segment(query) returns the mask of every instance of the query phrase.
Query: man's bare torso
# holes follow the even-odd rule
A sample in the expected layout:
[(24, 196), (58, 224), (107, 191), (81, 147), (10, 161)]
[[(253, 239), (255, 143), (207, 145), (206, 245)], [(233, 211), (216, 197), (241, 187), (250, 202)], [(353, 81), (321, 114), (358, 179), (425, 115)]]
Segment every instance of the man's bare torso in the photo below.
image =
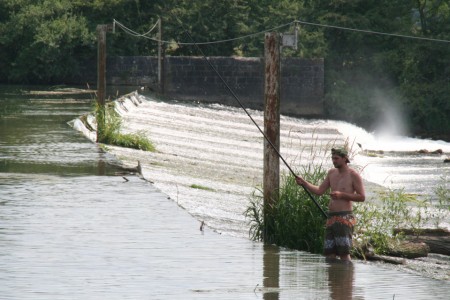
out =
[(342, 172), (335, 168), (330, 170), (328, 174), (330, 187), (332, 196), (331, 197), (329, 205), (329, 212), (348, 211), (352, 211), (352, 202), (347, 199), (335, 199), (333, 196), (333, 192), (338, 191), (352, 194), (356, 192), (353, 183), (353, 175), (354, 170), (348, 169)]

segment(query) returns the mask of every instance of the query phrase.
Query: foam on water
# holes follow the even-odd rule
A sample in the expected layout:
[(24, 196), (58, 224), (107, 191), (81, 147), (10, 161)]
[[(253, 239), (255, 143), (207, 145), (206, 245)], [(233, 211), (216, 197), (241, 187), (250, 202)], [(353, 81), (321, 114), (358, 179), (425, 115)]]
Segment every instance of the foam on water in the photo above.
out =
[(450, 154), (450, 143), (439, 140), (429, 140), (396, 135), (391, 135), (386, 133), (378, 135), (368, 132), (362, 128), (349, 123), (336, 121), (329, 121), (330, 125), (336, 127), (344, 136), (349, 138), (350, 141), (354, 141), (362, 145), (362, 150), (383, 151), (406, 152), (412, 152), (422, 150), (427, 150), (431, 152), (439, 149), (448, 154)]

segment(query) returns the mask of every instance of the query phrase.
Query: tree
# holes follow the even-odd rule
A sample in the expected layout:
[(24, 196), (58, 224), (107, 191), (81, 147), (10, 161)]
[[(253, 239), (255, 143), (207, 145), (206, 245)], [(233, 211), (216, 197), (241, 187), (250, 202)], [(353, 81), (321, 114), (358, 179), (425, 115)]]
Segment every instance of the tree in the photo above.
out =
[(26, 82), (57, 82), (62, 78), (69, 78), (78, 72), (78, 58), (80, 54), (86, 54), (84, 50), (92, 44), (94, 36), (88, 29), (88, 23), (85, 17), (74, 15), (71, 0), (48, 0), (34, 4), (35, 1), (10, 1), (5, 2), (5, 6), (11, 13), (0, 28), (1, 38), (0, 43), (6, 55), (2, 61), (2, 65), (6, 65), (9, 72), (2, 76), (7, 76), (6, 80)]

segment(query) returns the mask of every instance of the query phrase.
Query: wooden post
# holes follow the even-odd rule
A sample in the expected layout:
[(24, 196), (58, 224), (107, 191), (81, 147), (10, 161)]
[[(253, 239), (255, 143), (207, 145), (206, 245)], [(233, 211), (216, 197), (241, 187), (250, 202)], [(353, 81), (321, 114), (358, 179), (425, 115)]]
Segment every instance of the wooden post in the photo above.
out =
[(97, 25), (96, 31), (97, 33), (98, 50), (97, 65), (97, 102), (99, 106), (99, 109), (97, 117), (97, 142), (99, 142), (99, 137), (101, 138), (104, 128), (105, 124), (105, 105), (106, 83), (106, 35), (107, 31), (112, 31), (112, 25)]
[(280, 60), (280, 44), (281, 38), (279, 33), (265, 33), (265, 96), (264, 103), (265, 107), (264, 112), (264, 131), (270, 143), (264, 140), (264, 172), (263, 177), (264, 211), (264, 215), (266, 227), (269, 231), (264, 233), (264, 240), (268, 242), (267, 238), (270, 234), (271, 214), (271, 210), (278, 199), (280, 166), (279, 162), (280, 136), (280, 79), (281, 75)]
[(162, 41), (162, 21), (160, 17), (158, 20), (158, 82), (159, 92), (164, 95), (164, 61), (165, 57), (164, 44)]

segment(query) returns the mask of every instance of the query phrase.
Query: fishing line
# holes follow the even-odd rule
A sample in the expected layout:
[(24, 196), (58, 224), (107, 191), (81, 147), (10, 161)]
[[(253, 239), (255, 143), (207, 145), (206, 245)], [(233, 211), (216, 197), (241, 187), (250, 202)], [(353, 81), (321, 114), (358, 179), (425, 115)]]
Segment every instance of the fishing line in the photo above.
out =
[[(178, 21), (182, 27), (185, 32), (192, 41), (196, 48), (198, 49), (202, 56), (209, 66), (215, 73), (219, 77), (226, 88), (235, 99), (243, 110), (244, 110), (247, 115), (263, 136), (286, 166), (294, 177), (296, 178), (298, 177), (278, 150), (268, 137), (256, 122), (244, 106), (235, 93), (220, 74), (217, 70), (208, 59), (202, 50), (195, 41), (189, 31), (185, 29), (183, 24), (179, 19), (175, 17)], [(307, 189), (302, 185), (303, 188), (308, 195), (315, 204), (319, 209), (325, 218), (329, 218), (327, 214)]]

